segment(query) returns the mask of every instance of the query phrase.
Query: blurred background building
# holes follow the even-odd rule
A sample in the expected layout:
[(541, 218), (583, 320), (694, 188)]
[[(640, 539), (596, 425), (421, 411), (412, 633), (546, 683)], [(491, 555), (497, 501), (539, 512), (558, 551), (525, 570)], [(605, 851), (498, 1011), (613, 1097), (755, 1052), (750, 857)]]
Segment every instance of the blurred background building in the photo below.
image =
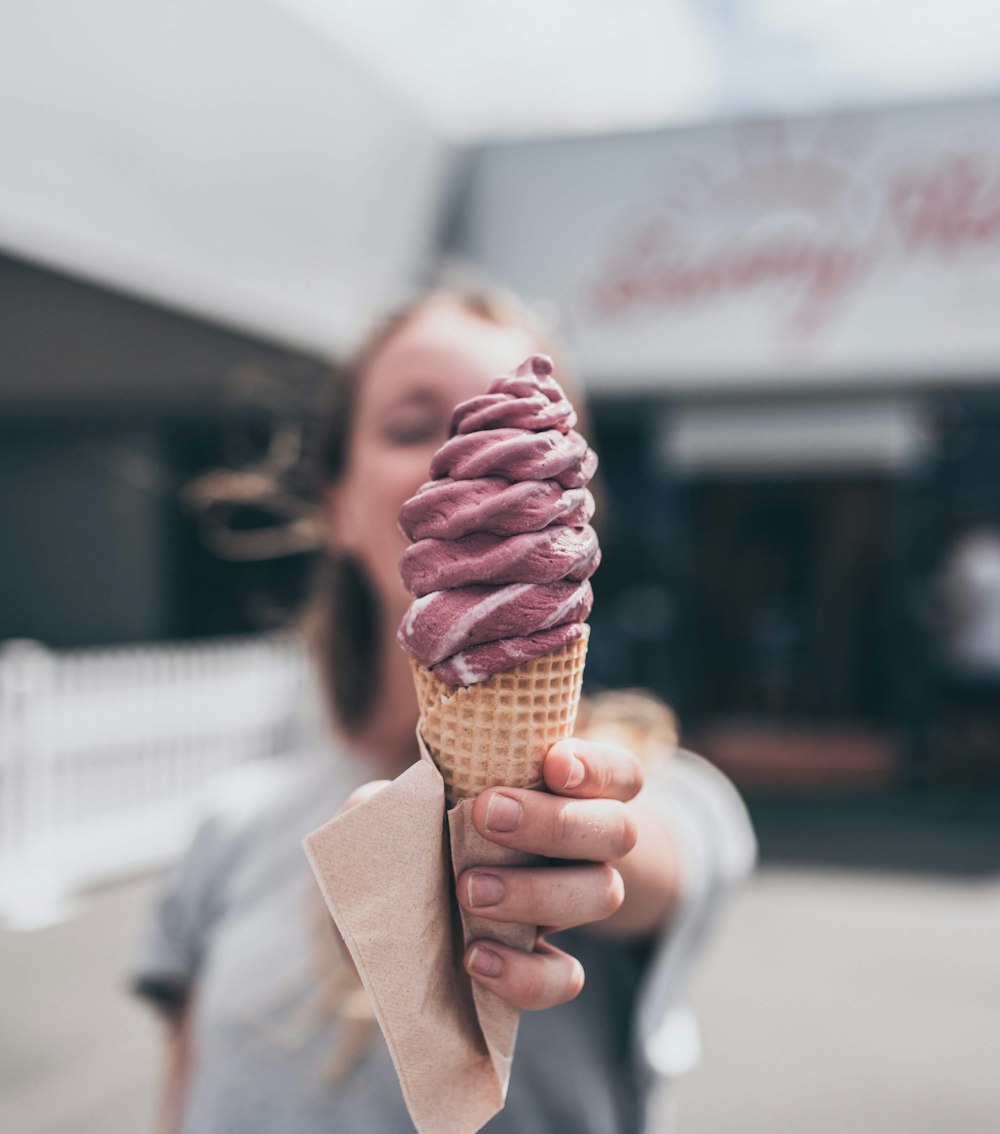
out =
[[(176, 855), (213, 774), (296, 743), (307, 679), (293, 644), (279, 632), (307, 589), (312, 559), (302, 462), (317, 390), (370, 316), (445, 270), (473, 271), (516, 289), (565, 337), (589, 395), (608, 496), (588, 678), (596, 685), (647, 685), (678, 709), (686, 742), (715, 759), (786, 832), (810, 820), (813, 841), (765, 835), (764, 848), (861, 856), (885, 852), (829, 806), (864, 797), (964, 819), (995, 803), (1000, 766), (1000, 11), (991, 0), (879, 5), (753, 0), (579, 4), (261, 0), (142, 5), (98, 0), (86, 5), (8, 3), (0, 16), (0, 778), (0, 910), (12, 925), (50, 922), (74, 890)], [(942, 864), (959, 844), (949, 837), (898, 851)], [(977, 842), (964, 861), (980, 871), (996, 845)], [(238, 484), (204, 477), (218, 468), (250, 471)]]
[[(996, 682), (1000, 669), (995, 572), (1000, 464), (1000, 154), (996, 141), (1000, 102), (968, 103), (766, 120), (598, 138), (496, 144), (478, 152), (455, 242), (464, 254), (524, 292), (554, 301), (589, 379), (616, 514), (597, 618), (610, 621), (607, 680), (651, 684), (675, 703), (701, 746), (741, 777), (809, 781), (995, 775), (1000, 741), (995, 722), (983, 751), (959, 751), (966, 730), (949, 717), (947, 745), (937, 736), (964, 676), (953, 646), (970, 633), (986, 648), (975, 663), (980, 683)], [(978, 562), (948, 596), (943, 577), (970, 539)]]
[[(240, 7), (16, 6), (8, 10), (0, 121), (6, 158), (0, 206), (2, 352), (0, 494), (7, 538), (0, 574), (0, 635), (61, 647), (201, 637), (274, 627), (303, 592), (310, 556), (218, 548), (181, 487), (211, 467), (291, 468), (326, 358), (340, 354), (372, 313), (457, 261), (535, 301), (568, 340), (590, 395), (614, 511), (596, 613), (603, 641), (592, 680), (651, 686), (675, 704), (694, 740), (741, 778), (818, 780), (996, 776), (996, 723), (940, 722), (959, 701), (968, 717), (999, 675), (996, 480), (1000, 467), (1000, 112), (986, 6), (943, 24), (899, 17), (881, 55), (868, 29), (821, 3), (794, 17), (778, 3), (627, 6), (617, 31), (596, 13), (532, 10), (538, 33), (518, 47), (488, 8), (338, 5), (292, 0)], [(295, 519), (274, 503), (213, 512), (238, 528)], [(962, 635), (982, 640), (974, 675), (957, 660)], [(636, 43), (638, 31), (661, 37), (661, 53)], [(608, 76), (590, 66), (599, 35)]]

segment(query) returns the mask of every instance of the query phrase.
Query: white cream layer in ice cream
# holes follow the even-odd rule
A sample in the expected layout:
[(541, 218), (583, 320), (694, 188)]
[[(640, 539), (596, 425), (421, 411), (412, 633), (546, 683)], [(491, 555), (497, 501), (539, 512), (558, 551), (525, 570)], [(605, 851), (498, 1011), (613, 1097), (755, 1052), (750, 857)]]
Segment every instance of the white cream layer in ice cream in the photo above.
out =
[(594, 500), (585, 487), (596, 469), (597, 457), (573, 427), (577, 415), (553, 377), (550, 359), (537, 354), (521, 365), (514, 374), (494, 381), (486, 394), (463, 403), (454, 410), (449, 440), (432, 458), (432, 478), (400, 511), (400, 527), (414, 542), (400, 561), (403, 580), (415, 597), (399, 629), (400, 641), (416, 660), (449, 685), (470, 684), (558, 648), (577, 638), (593, 603), (589, 579), (601, 558), (596, 535), (589, 525)]

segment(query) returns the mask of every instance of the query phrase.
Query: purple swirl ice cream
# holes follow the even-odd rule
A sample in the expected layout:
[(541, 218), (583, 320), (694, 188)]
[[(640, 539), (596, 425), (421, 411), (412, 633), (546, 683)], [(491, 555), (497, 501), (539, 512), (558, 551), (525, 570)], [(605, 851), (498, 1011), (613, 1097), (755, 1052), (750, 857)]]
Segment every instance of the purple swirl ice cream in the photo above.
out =
[(575, 429), (576, 413), (552, 374), (552, 361), (535, 354), (510, 375), (493, 380), (485, 394), (462, 402), (453, 412), (448, 440), (431, 459), (431, 480), (401, 507), (399, 526), (412, 543), (399, 563), (403, 581), (414, 598), (399, 629), (399, 641), (415, 659), (448, 686), (473, 685), (523, 662), (550, 653), (579, 638), (592, 605), (590, 578), (601, 560), (596, 534), (590, 524), (595, 502), (587, 486), (597, 467), (597, 456)]

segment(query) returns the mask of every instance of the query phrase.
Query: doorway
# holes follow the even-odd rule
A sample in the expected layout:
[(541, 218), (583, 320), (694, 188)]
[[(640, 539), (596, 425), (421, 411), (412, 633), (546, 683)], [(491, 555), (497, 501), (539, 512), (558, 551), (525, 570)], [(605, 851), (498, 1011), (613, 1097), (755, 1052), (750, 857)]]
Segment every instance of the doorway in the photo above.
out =
[(742, 780), (882, 781), (893, 772), (897, 755), (891, 729), (895, 481), (883, 475), (827, 477), (775, 477), (706, 478), (690, 481), (689, 637), (691, 669), (689, 712), (700, 747)]

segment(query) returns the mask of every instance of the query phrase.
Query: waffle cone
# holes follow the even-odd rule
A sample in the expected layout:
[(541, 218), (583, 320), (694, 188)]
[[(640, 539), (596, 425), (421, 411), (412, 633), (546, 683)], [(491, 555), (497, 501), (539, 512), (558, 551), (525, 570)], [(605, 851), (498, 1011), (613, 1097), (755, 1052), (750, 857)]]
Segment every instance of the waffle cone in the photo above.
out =
[(555, 741), (571, 735), (577, 715), (590, 628), (585, 626), (581, 637), (558, 650), (526, 662), (477, 684), (456, 688), (447, 685), (411, 659), (420, 709), (419, 731), (443, 777), (449, 805), (474, 796), (489, 786), (541, 787), (544, 755)]

